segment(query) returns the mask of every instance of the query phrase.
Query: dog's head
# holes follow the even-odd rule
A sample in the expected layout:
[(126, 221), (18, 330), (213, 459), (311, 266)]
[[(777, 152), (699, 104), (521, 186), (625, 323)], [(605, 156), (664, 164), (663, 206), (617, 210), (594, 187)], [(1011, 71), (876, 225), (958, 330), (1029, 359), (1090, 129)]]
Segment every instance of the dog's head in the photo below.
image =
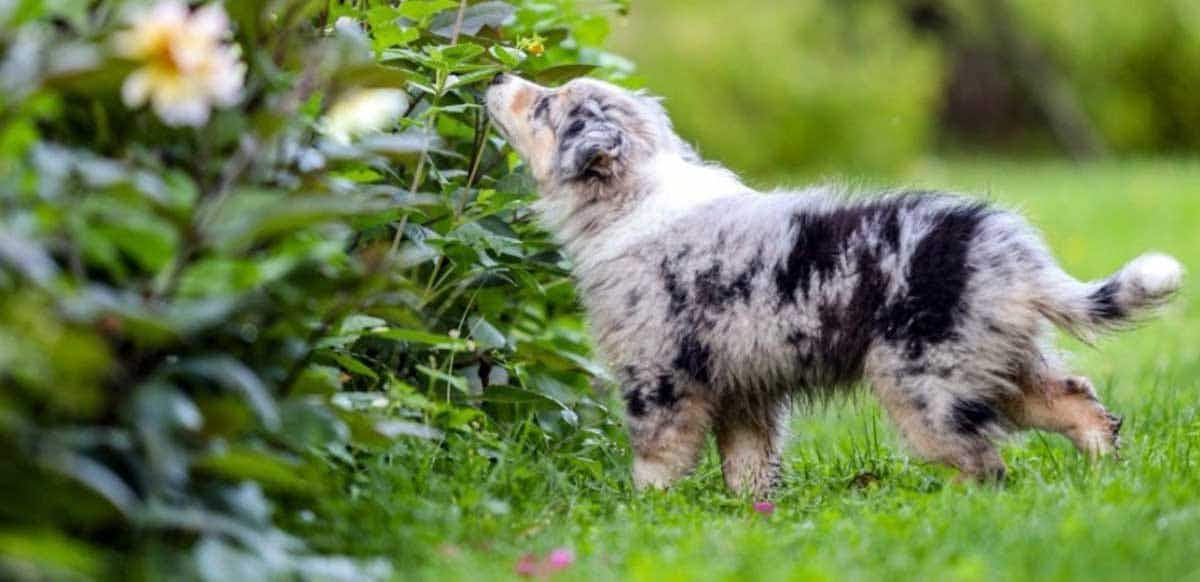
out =
[(493, 123), (527, 164), (535, 179), (544, 187), (554, 189), (575, 184), (610, 184), (625, 180), (643, 163), (664, 152), (675, 152), (685, 156), (691, 156), (690, 150), (673, 132), (665, 112), (656, 99), (593, 79), (577, 79), (557, 88), (547, 88), (511, 75), (501, 74), (494, 78), (486, 93), (487, 108)]

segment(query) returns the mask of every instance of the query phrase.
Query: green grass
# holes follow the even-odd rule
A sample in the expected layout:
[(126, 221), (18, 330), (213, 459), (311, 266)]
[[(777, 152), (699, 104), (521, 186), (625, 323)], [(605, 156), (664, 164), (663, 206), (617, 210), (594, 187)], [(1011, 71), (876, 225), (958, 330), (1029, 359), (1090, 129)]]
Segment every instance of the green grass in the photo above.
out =
[[(585, 433), (557, 439), (520, 427), (491, 439), (456, 439), (437, 445), (411, 441), (355, 475), (344, 498), (329, 499), (307, 532), (319, 547), (389, 558), (400, 577), (436, 580), (511, 578), (520, 555), (568, 546), (579, 558), (560, 579), (903, 579), (1028, 580), (1200, 579), (1200, 292), (1193, 276), (1183, 297), (1157, 322), (1090, 347), (1063, 341), (1076, 355), (1076, 369), (1092, 377), (1110, 408), (1126, 416), (1122, 460), (1090, 465), (1060, 437), (1031, 433), (1008, 442), (1003, 452), (1010, 469), (1008, 484), (998, 489), (950, 484), (951, 472), (909, 458), (872, 397), (862, 396), (797, 417), (785, 460), (786, 478), (770, 518), (754, 513), (750, 500), (726, 494), (712, 447), (695, 474), (670, 491), (635, 495), (628, 486), (626, 445)], [(1140, 252), (1153, 248), (1171, 253), (1200, 274), (1200, 162), (1145, 161), (1085, 165), (987, 160), (931, 163), (914, 174), (909, 184), (977, 192), (1021, 209), (1041, 228), (1066, 268), (1083, 279), (1104, 276)], [(868, 472), (879, 479), (866, 487), (851, 486), (855, 476)]]

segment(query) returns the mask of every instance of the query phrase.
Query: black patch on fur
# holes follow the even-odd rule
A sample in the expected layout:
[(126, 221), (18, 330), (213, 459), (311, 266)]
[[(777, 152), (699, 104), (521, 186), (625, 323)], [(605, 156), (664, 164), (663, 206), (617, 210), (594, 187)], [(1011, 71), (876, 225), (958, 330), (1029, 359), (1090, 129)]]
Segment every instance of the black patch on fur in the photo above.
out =
[(546, 116), (548, 113), (550, 102), (549, 98), (545, 97), (541, 97), (536, 104), (533, 111), (534, 118), (540, 118)]
[(679, 343), (677, 355), (673, 363), (676, 368), (686, 373), (693, 379), (702, 383), (707, 383), (710, 378), (710, 363), (711, 353), (709, 347), (694, 336), (689, 334), (683, 337)]
[(1089, 310), (1091, 316), (1094, 320), (1103, 321), (1120, 320), (1126, 316), (1126, 312), (1117, 299), (1117, 295), (1120, 289), (1120, 283), (1111, 279), (1089, 296), (1090, 305)]
[(732, 301), (737, 293), (732, 284), (728, 285), (723, 284), (721, 276), (722, 265), (715, 261), (709, 268), (696, 273), (694, 282), (695, 300), (699, 306), (712, 309), (719, 312), (724, 310)]
[(573, 138), (579, 135), (586, 127), (586, 123), (581, 119), (575, 119), (566, 129), (563, 133), (562, 140), (563, 147)]
[(668, 309), (668, 318), (674, 318), (680, 316), (686, 307), (688, 296), (687, 290), (681, 286), (677, 275), (671, 267), (669, 258), (664, 258), (660, 266), (660, 275), (663, 280), (664, 290), (667, 292), (669, 300)]
[(626, 407), (629, 414), (634, 417), (640, 417), (645, 415), (647, 411), (647, 406), (645, 401), (640, 393), (636, 388), (625, 392), (623, 396), (626, 402)]
[(950, 420), (952, 428), (957, 434), (979, 434), (990, 424), (995, 423), (999, 417), (994, 407), (986, 401), (961, 399), (954, 402), (951, 409)]
[(883, 208), (880, 219), (881, 232), (883, 240), (890, 250), (894, 252), (899, 250), (901, 237), (900, 208), (900, 204), (892, 204)]
[[(750, 261), (744, 270), (728, 281), (723, 276), (723, 265), (715, 261), (706, 269), (696, 272), (693, 284), (696, 304), (703, 308), (717, 312), (722, 312), (739, 299), (746, 304), (750, 301), (753, 280), (764, 267), (760, 250)], [(715, 256), (720, 253), (720, 244), (713, 252)]]
[(810, 339), (810, 336), (804, 332), (798, 329), (796, 329), (789, 333), (785, 340), (791, 345), (798, 346)]
[(731, 282), (730, 287), (731, 291), (742, 299), (742, 301), (748, 303), (750, 299), (753, 279), (762, 271), (764, 264), (762, 257), (762, 249), (760, 248), (745, 269)]
[(878, 232), (886, 249), (879, 249), (893, 252), (899, 248), (901, 233), (900, 210), (917, 200), (916, 194), (853, 205), (822, 212), (800, 212), (792, 217), (791, 224), (796, 233), (792, 248), (786, 259), (775, 267), (775, 285), (779, 300), (784, 303), (795, 303), (797, 288), (808, 299), (814, 274), (818, 279), (818, 283), (824, 282), (836, 273), (855, 233), (871, 230)]
[(907, 356), (912, 359), (920, 358), (928, 345), (936, 345), (953, 338), (958, 317), (963, 309), (963, 295), (973, 270), (968, 263), (968, 254), (979, 224), (988, 214), (988, 209), (983, 204), (972, 204), (942, 211), (928, 234), (917, 245), (909, 262), (907, 275), (908, 291), (902, 299), (886, 311), (882, 324), (887, 340), (905, 342)]
[(886, 300), (886, 293), (890, 280), (880, 269), (878, 256), (865, 249), (858, 253), (855, 261), (857, 280), (852, 294), (845, 305), (821, 305), (818, 311), (822, 331), (817, 341), (817, 350), (830, 383), (845, 383), (861, 376), (866, 355), (877, 334), (879, 314)]
[(640, 290), (636, 288), (633, 288), (628, 291), (625, 298), (626, 307), (629, 309), (633, 309), (639, 304), (642, 298), (642, 294)]
[(837, 266), (845, 240), (861, 224), (862, 216), (850, 209), (841, 209), (828, 214), (820, 213), (800, 213), (793, 216), (791, 223), (796, 232), (796, 238), (786, 260), (775, 268), (776, 289), (781, 301), (787, 303), (795, 303), (797, 287), (801, 290), (806, 298), (809, 294), (813, 275), (824, 276), (830, 274)]
[(609, 174), (592, 168), (588, 168), (580, 175), (580, 179), (584, 181), (607, 183), (613, 177)]
[(657, 385), (651, 397), (652, 402), (658, 406), (671, 407), (677, 402), (678, 398), (675, 392), (674, 382), (669, 375), (659, 375)]

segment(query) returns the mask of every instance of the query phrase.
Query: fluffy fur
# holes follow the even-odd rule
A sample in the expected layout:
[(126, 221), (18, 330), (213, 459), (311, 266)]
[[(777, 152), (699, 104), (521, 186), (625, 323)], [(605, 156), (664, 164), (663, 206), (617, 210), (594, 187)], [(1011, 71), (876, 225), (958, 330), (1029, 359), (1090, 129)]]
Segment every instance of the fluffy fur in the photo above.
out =
[(635, 460), (633, 472), (637, 486), (666, 486), (692, 469), (707, 432), (715, 430), (728, 486), (739, 491), (766, 492), (777, 479), (786, 415), (793, 400), (818, 397), (867, 380), (915, 452), (978, 479), (996, 479), (1005, 472), (994, 441), (1012, 430), (1034, 428), (1061, 432), (1089, 456), (1114, 452), (1121, 420), (1105, 411), (1087, 379), (1072, 376), (1046, 346), (1050, 321), (1082, 337), (1127, 325), (1165, 303), (1182, 285), (1182, 268), (1174, 259), (1154, 253), (1137, 258), (1107, 280), (1080, 283), (1060, 269), (1036, 232), (1020, 216), (978, 201), (932, 192), (893, 192), (862, 200), (830, 186), (797, 192), (756, 193), (723, 168), (703, 163), (675, 133), (657, 100), (593, 80), (578, 80), (557, 89), (544, 88), (511, 76), (499, 76), (486, 94), (491, 119), (526, 162), (539, 185), (538, 213), (571, 258), (598, 347), (622, 384)]

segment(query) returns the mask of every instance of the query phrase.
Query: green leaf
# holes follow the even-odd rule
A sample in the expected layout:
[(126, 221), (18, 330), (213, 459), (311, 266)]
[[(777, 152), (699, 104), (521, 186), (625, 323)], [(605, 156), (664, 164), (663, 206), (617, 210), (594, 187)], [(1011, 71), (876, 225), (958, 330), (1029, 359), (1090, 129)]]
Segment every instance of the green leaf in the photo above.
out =
[[(485, 1), (467, 6), (464, 11), (459, 33), (467, 35), (477, 35), (482, 28), (486, 27), (498, 29), (509, 21), (515, 13), (515, 9), (510, 3), (499, 1)], [(433, 19), (430, 25), (430, 30), (433, 34), (448, 38), (453, 35), (458, 13), (444, 13)]]
[(405, 27), (392, 25), (376, 28), (373, 33), (373, 45), (378, 53), (386, 49), (399, 46), (405, 46), (420, 38), (420, 30), (416, 27)]
[(577, 64), (567, 64), (546, 68), (533, 73), (532, 80), (537, 83), (545, 85), (557, 85), (576, 78), (586, 76), (597, 68), (595, 65)]
[(235, 482), (247, 480), (258, 482), (269, 490), (308, 494), (316, 492), (318, 483), (304, 477), (298, 463), (262, 451), (239, 447), (198, 459), (194, 466), (198, 471)]
[(419, 365), (415, 367), (422, 373), (429, 377), (433, 386), (439, 383), (444, 383), (463, 393), (467, 392), (469, 387), (467, 380), (460, 376), (448, 373), (422, 365)]
[(468, 349), (468, 343), (461, 339), (418, 330), (392, 328), (385, 330), (372, 332), (371, 336), (399, 341), (429, 345), (437, 349), (463, 351)]
[(230, 391), (240, 394), (250, 406), (259, 420), (267, 430), (276, 431), (280, 425), (279, 413), (275, 401), (267, 387), (252, 370), (239, 361), (227, 355), (213, 355), (187, 359), (178, 366), (179, 370), (185, 374), (207, 379)]
[(525, 60), (526, 56), (525, 52), (519, 49), (504, 46), (498, 44), (492, 46), (488, 52), (503, 64), (511, 68), (517, 67), (521, 62)]
[(458, 2), (451, 0), (406, 0), (398, 6), (397, 15), (406, 18), (423, 23), (429, 18), (434, 15), (445, 10), (458, 6)]
[(323, 399), (308, 397), (290, 399), (282, 404), (281, 413), (283, 428), (279, 433), (282, 438), (297, 450), (326, 450), (346, 444), (350, 437), (349, 429), (343, 421), (326, 406)]
[(305, 368), (291, 388), (291, 394), (298, 395), (329, 395), (338, 391), (342, 385), (340, 378), (341, 373), (339, 369), (332, 367), (313, 364)]
[(168, 225), (158, 220), (147, 220), (144, 215), (140, 216), (136, 213), (130, 213), (122, 221), (97, 226), (95, 230), (110, 241), (125, 254), (135, 260), (137, 264), (148, 272), (155, 273), (166, 267), (175, 255), (178, 244), (178, 234)]
[(409, 75), (407, 71), (396, 67), (373, 63), (365, 63), (340, 69), (333, 79), (341, 86), (359, 88), (405, 88)]
[(437, 429), (423, 424), (411, 422), (395, 420), (384, 420), (376, 423), (375, 430), (387, 438), (396, 438), (400, 436), (410, 436), (430, 440), (438, 440), (444, 438), (444, 433)]
[(47, 252), (39, 245), (27, 239), (20, 237), (13, 233), (0, 232), (0, 262), (6, 263), (30, 280), (40, 285), (47, 285), (57, 274), (58, 270), (56, 265)]
[(385, 201), (346, 196), (342, 197), (309, 195), (299, 196), (279, 196), (264, 192), (248, 192), (237, 196), (219, 210), (218, 217), (213, 220), (212, 239), (216, 245), (228, 252), (236, 252), (260, 241), (315, 225), (385, 210), (387, 206)]
[(489, 386), (484, 389), (481, 394), (465, 396), (463, 400), (481, 402), (530, 405), (536, 410), (555, 410), (575, 414), (562, 402), (544, 393), (508, 386)]
[(375, 371), (355, 358), (351, 355), (340, 351), (332, 350), (320, 350), (319, 355), (332, 361), (348, 372), (369, 378), (373, 382), (378, 380), (379, 378)]
[(123, 478), (105, 465), (89, 457), (53, 443), (45, 447), (41, 461), (43, 465), (84, 485), (104, 499), (120, 512), (129, 515), (134, 509), (138, 501), (137, 494)]
[(438, 143), (438, 139), (418, 130), (413, 130), (398, 134), (373, 134), (362, 137), (358, 142), (359, 147), (368, 151), (386, 156), (393, 159), (402, 159), (409, 158), (426, 153)]
[(504, 348), (507, 344), (507, 339), (504, 334), (482, 317), (474, 316), (469, 319), (470, 335), (482, 349), (499, 349)]
[(48, 579), (59, 577), (80, 577), (86, 579), (101, 579), (105, 571), (105, 563), (102, 553), (93, 546), (67, 537), (59, 532), (47, 529), (10, 529), (0, 532), (0, 555), (11, 564), (21, 565), (32, 568), (15, 570), (15, 572), (26, 571), (33, 580), (44, 576)]

